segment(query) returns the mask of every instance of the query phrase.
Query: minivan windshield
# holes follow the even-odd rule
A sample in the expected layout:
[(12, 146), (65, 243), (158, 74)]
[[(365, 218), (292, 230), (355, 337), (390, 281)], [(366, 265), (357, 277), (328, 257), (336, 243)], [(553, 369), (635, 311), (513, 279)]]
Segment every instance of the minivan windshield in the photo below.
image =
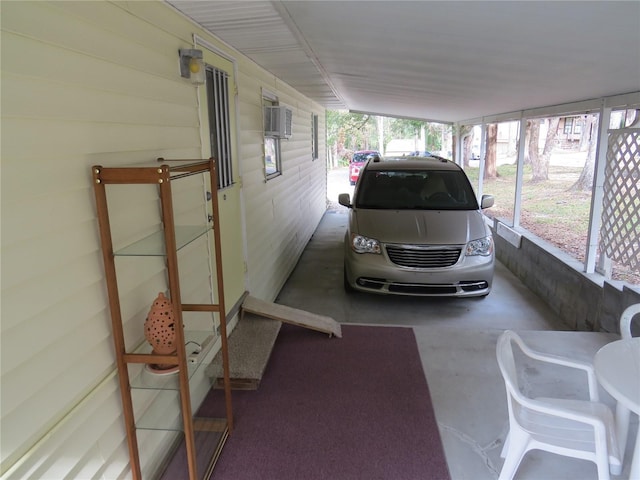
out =
[(428, 210), (477, 210), (479, 207), (470, 183), (464, 172), (457, 170), (386, 170), (382, 171), (368, 170), (361, 179), (356, 196), (355, 203), (355, 208), (374, 209)]

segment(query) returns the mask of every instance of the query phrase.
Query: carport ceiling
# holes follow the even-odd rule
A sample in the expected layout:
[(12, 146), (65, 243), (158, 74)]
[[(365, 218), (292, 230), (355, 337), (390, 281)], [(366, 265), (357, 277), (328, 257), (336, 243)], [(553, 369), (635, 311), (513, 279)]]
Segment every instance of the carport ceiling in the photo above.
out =
[(446, 122), (453, 122), (640, 91), (640, 1), (630, 1), (277, 1), (192, 1), (170, 0), (171, 5), (290, 85), (329, 109), (340, 109)]

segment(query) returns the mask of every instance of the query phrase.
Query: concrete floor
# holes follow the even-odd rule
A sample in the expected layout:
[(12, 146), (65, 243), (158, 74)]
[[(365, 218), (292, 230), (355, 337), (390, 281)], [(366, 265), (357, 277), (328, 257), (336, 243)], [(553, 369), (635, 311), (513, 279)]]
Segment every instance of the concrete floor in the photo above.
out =
[[(515, 330), (535, 349), (590, 361), (600, 346), (619, 337), (609, 334), (568, 331), (568, 326), (501, 264), (497, 263), (492, 293), (484, 299), (438, 299), (382, 296), (344, 293), (342, 275), (342, 245), (347, 219), (346, 210), (332, 207), (325, 215), (294, 271), (278, 296), (277, 303), (329, 316), (342, 323), (377, 325), (411, 326), (415, 333), (451, 474), (453, 480), (473, 480), (496, 479), (503, 463), (500, 453), (508, 428), (506, 394), (495, 358), (495, 347), (498, 336), (505, 329)], [(534, 450), (527, 454), (516, 475), (517, 480), (597, 479), (597, 472), (593, 463)], [(535, 376), (549, 380), (540, 385), (542, 395), (549, 393), (543, 390), (562, 390), (568, 394), (587, 398), (582, 378), (572, 379), (565, 371), (553, 370), (546, 371), (538, 368)], [(633, 416), (622, 475), (612, 479), (628, 479), (630, 454), (637, 427), (637, 417)], [(349, 190), (345, 172), (338, 172), (338, 185), (333, 184), (329, 189), (330, 195), (338, 189)], [(601, 400), (613, 407), (615, 401), (601, 389)]]

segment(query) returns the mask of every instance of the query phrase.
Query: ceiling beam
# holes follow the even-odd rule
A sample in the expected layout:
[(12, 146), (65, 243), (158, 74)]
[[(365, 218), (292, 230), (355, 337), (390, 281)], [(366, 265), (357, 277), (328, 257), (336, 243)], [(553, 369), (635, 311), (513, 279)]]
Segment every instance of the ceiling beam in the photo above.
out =
[(640, 91), (587, 100), (518, 111), (476, 118), (458, 122), (459, 125), (476, 125), (492, 123), (498, 123), (510, 121), (517, 121), (523, 118), (542, 118), (592, 113), (600, 110), (603, 105), (607, 108), (618, 109), (624, 108), (633, 109), (640, 108)]

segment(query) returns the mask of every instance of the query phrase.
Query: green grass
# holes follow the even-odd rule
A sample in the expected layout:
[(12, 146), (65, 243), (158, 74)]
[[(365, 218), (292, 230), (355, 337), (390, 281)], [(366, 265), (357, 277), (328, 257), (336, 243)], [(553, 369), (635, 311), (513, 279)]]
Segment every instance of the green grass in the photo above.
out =
[[(524, 166), (521, 202), (522, 215), (533, 216), (536, 222), (549, 224), (550, 223), (574, 227), (578, 225), (584, 228), (586, 233), (590, 208), (590, 192), (577, 192), (570, 189), (580, 175), (580, 169), (573, 167), (550, 167), (549, 181), (533, 183), (531, 179), (531, 166)], [(498, 179), (484, 179), (483, 193), (494, 195), (496, 206), (487, 212), (490, 216), (512, 216), (514, 207), (516, 178), (516, 165), (500, 165), (498, 169)], [(479, 168), (468, 168), (464, 170), (477, 189)]]
[[(545, 240), (557, 246), (578, 259), (584, 260), (588, 228), (591, 196), (590, 192), (578, 192), (570, 189), (579, 177), (581, 169), (573, 167), (550, 167), (548, 181), (535, 183), (531, 181), (531, 166), (525, 166), (523, 173), (520, 225)], [(487, 216), (513, 220), (516, 178), (516, 165), (500, 165), (498, 169), (498, 179), (484, 179), (483, 193), (494, 195), (496, 205), (486, 211)], [(478, 167), (465, 170), (476, 187), (479, 172)]]
[[(523, 173), (520, 226), (559, 248), (580, 261), (585, 260), (591, 201), (591, 191), (576, 191), (571, 188), (577, 180), (582, 168), (554, 166), (549, 168), (549, 181), (535, 183), (531, 181), (531, 166), (525, 166)], [(495, 196), (495, 206), (485, 211), (488, 216), (513, 221), (516, 178), (516, 165), (500, 165), (498, 169), (498, 179), (484, 179), (483, 193)], [(640, 284), (640, 272), (632, 271), (627, 267), (614, 264), (613, 278), (626, 281), (632, 284)], [(479, 168), (466, 168), (465, 170), (473, 185), (477, 190)]]

